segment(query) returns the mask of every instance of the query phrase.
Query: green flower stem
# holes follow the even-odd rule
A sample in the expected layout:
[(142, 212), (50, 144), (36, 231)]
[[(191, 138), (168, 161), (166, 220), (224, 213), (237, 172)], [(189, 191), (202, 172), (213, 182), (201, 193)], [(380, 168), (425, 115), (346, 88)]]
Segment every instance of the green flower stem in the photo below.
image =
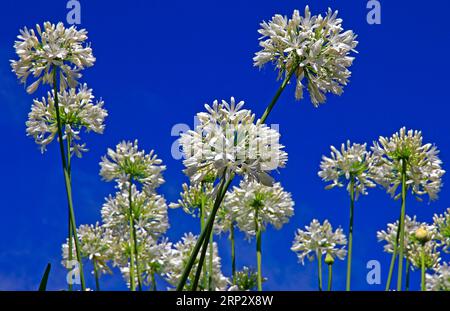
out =
[(155, 273), (152, 269), (151, 273), (152, 289), (153, 291), (157, 291), (157, 288), (156, 277)]
[(348, 250), (347, 267), (346, 289), (346, 291), (350, 291), (351, 279), (352, 256), (353, 236), (354, 213), (355, 191), (355, 181), (354, 177), (351, 177), (350, 186), (350, 213), (349, 234)]
[[(206, 198), (204, 193), (202, 196), (201, 203), (200, 218), (201, 231), (203, 231), (205, 226), (205, 216)], [(208, 277), (206, 273), (204, 273), (203, 278), (203, 288), (206, 288), (208, 281)], [(206, 271), (206, 264), (205, 262), (203, 269)]]
[(397, 291), (402, 291), (402, 278), (404, 255), (404, 251), (405, 229), (405, 225), (406, 203), (406, 167), (407, 163), (405, 159), (402, 159), (402, 169), (401, 173), (402, 185), (401, 198), (402, 196), (401, 214), (399, 223), (400, 229), (400, 235), (399, 242), (400, 244), (399, 249), (398, 270), (397, 287)]
[(425, 274), (426, 270), (425, 263), (425, 247), (424, 243), (422, 246), (421, 253), (421, 289), (422, 291), (426, 291), (426, 283)]
[(56, 65), (53, 68), (53, 80), (54, 100), (56, 115), (58, 131), (58, 137), (62, 164), (65, 183), (67, 199), (68, 203), (69, 211), (69, 216), (73, 234), (74, 239), (77, 258), (79, 269), (81, 285), (81, 290), (84, 291), (86, 290), (85, 282), (81, 252), (76, 229), (77, 228), (75, 218), (73, 206), (72, 193), (71, 182), (71, 178), (66, 161), (65, 149), (64, 146), (61, 120), (59, 108), (59, 103), (57, 81), (57, 74)]
[(93, 259), (94, 273), (95, 279), (96, 291), (100, 291), (99, 275), (97, 261), (95, 258)]
[(257, 285), (258, 291), (262, 291), (262, 251), (261, 238), (262, 232), (260, 224), (259, 226), (258, 215), (258, 208), (256, 208), (255, 215), (255, 219), (256, 239), (256, 247), (257, 267)]
[(395, 242), (392, 256), (387, 281), (385, 289), (385, 291), (389, 291), (392, 279), (394, 267), (395, 265), (395, 261), (397, 257), (398, 251), (398, 244), (400, 231), (400, 227), (398, 226), (396, 235), (396, 239)]
[(332, 289), (332, 264), (329, 264), (328, 267), (328, 289), (326, 290), (331, 291)]
[(211, 292), (213, 290), (212, 286), (213, 268), (213, 259), (214, 255), (213, 251), (214, 251), (213, 237), (214, 233), (212, 231), (210, 235), (209, 248), (210, 248), (209, 252), (209, 263), (208, 282), (208, 288)]
[(230, 230), (231, 249), (231, 256), (232, 284), (235, 285), (236, 285), (236, 265), (235, 246), (234, 225), (233, 220), (231, 223)]
[(129, 227), (130, 241), (130, 288), (131, 292), (136, 290), (135, 277), (135, 258), (134, 253), (135, 249), (134, 244), (134, 222), (132, 210), (132, 186), (131, 179), (130, 177), (129, 184), (129, 216), (128, 214), (129, 219), (129, 223), (130, 229)]
[(317, 252), (318, 268), (318, 287), (319, 291), (322, 291), (322, 255), (321, 251), (319, 251)]
[(405, 284), (405, 290), (408, 291), (409, 291), (410, 282), (410, 278), (411, 270), (410, 265), (411, 265), (409, 260), (406, 260), (406, 269), (405, 267), (406, 271)]
[[(73, 235), (70, 214), (68, 216), (68, 229), (69, 227), (68, 234), (69, 237), (68, 242), (68, 249), (69, 253), (68, 254), (68, 258), (69, 262), (71, 262), (73, 258)], [(71, 179), (71, 152), (70, 148), (71, 142), (71, 138), (69, 134), (67, 137), (67, 159), (69, 176)], [(71, 291), (73, 290), (73, 285), (69, 282), (68, 286), (68, 290)]]
[[(181, 291), (184, 289), (186, 282), (189, 276), (198, 254), (203, 244), (208, 244), (205, 240), (210, 234), (209, 229), (213, 227), (214, 221), (215, 216), (220, 205), (231, 182), (233, 178), (231, 175), (227, 182), (225, 178), (226, 171), (225, 171), (222, 178), (217, 194), (212, 211), (207, 220), (205, 228), (202, 231), (199, 236), (192, 252), (189, 258), (178, 285), (176, 290)], [(192, 288), (192, 290), (195, 290), (198, 284), (198, 279), (200, 275), (203, 265), (204, 261), (204, 257), (206, 250), (202, 249), (203, 260), (201, 256), (198, 264), (197, 271)]]

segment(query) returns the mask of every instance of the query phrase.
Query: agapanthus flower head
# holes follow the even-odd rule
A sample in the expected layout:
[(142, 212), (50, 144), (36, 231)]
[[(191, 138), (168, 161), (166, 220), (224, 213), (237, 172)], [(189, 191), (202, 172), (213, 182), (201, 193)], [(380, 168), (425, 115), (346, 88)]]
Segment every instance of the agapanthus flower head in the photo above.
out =
[[(135, 185), (131, 185), (131, 211), (134, 221), (136, 233), (144, 232), (156, 240), (165, 233), (169, 227), (166, 200), (161, 196), (156, 194), (138, 190)], [(130, 198), (128, 184), (123, 185), (125, 186), (119, 188), (118, 192), (113, 196), (108, 197), (101, 210), (102, 219), (105, 227), (112, 231), (112, 235), (124, 237), (129, 234)]]
[(327, 186), (327, 190), (334, 187), (340, 187), (347, 186), (347, 191), (351, 191), (352, 182), (355, 190), (355, 198), (357, 199), (360, 194), (367, 194), (367, 188), (375, 187), (375, 183), (371, 180), (370, 171), (373, 164), (372, 155), (366, 148), (366, 144), (352, 144), (348, 140), (346, 144), (342, 144), (340, 150), (331, 145), (331, 157), (323, 156), (318, 175), (325, 181), (332, 182)]
[(122, 141), (117, 145), (115, 150), (108, 148), (107, 155), (102, 157), (100, 174), (104, 180), (109, 181), (116, 180), (119, 184), (122, 183), (129, 182), (130, 180), (139, 182), (143, 185), (145, 190), (152, 191), (165, 182), (162, 176), (162, 172), (167, 168), (162, 163), (152, 149), (147, 155), (143, 150), (138, 150), (138, 142), (136, 139), (134, 142), (126, 141)]
[(59, 67), (60, 85), (60, 90), (66, 89), (68, 84), (71, 88), (76, 87), (77, 79), (81, 77), (80, 70), (93, 65), (95, 61), (90, 45), (86, 44), (87, 36), (87, 32), (85, 29), (77, 30), (75, 26), (66, 28), (62, 22), (55, 25), (49, 22), (44, 22), (42, 29), (40, 25), (36, 25), (36, 30), (24, 28), (18, 37), (19, 40), (15, 41), (14, 47), (19, 58), (18, 60), (11, 60), (12, 69), (16, 74), (22, 83), (26, 84), (28, 78), (31, 74), (36, 80), (32, 84), (27, 87), (27, 93), (33, 93), (38, 88), (40, 83), (53, 84), (52, 70)]
[(331, 93), (339, 95), (343, 92), (343, 87), (347, 85), (351, 73), (349, 69), (354, 59), (350, 54), (357, 46), (356, 36), (351, 30), (345, 31), (342, 27), (342, 19), (336, 17), (339, 12), (329, 9), (324, 18), (320, 15), (312, 15), (307, 5), (303, 17), (298, 10), (294, 11), (291, 18), (277, 14), (268, 22), (261, 23), (261, 29), (257, 32), (261, 33), (260, 44), (262, 50), (257, 52), (253, 59), (255, 66), (261, 67), (270, 62), (274, 63), (279, 73), (278, 78), (293, 72), (297, 78), (296, 85), (295, 98), (299, 100), (303, 98), (303, 81), (305, 78), (312, 103), (316, 106), (326, 101), (326, 93)]
[(237, 103), (232, 96), (229, 104), (223, 100), (220, 104), (216, 99), (212, 106), (205, 105), (207, 112), (197, 113), (199, 123), (195, 129), (181, 134), (179, 141), (185, 157), (184, 164), (186, 168), (185, 173), (191, 177), (191, 182), (196, 183), (202, 181), (204, 177), (212, 173), (221, 176), (224, 171), (246, 176), (266, 184), (272, 184), (272, 179), (268, 173), (280, 167), (284, 167), (287, 160), (287, 154), (283, 150), (284, 146), (279, 143), (280, 133), (259, 122), (254, 123), (254, 115), (249, 110), (241, 109), (244, 105), (243, 101)]
[(439, 245), (443, 248), (443, 252), (450, 253), (450, 208), (448, 208), (444, 213), (439, 215), (435, 214), (433, 217), (433, 222), (437, 232), (436, 237), (436, 238), (439, 242)]
[(347, 243), (347, 239), (341, 227), (334, 231), (328, 220), (325, 220), (322, 225), (317, 219), (313, 219), (309, 226), (305, 226), (305, 230), (297, 229), (291, 250), (297, 253), (300, 262), (304, 265), (304, 259), (307, 258), (312, 261), (316, 257), (329, 254), (335, 258), (344, 259), (347, 253), (345, 247)]
[(426, 274), (426, 289), (429, 291), (450, 291), (450, 265), (446, 263), (444, 263), (435, 269), (433, 274)]
[(180, 194), (180, 198), (177, 203), (173, 203), (169, 204), (169, 208), (177, 208), (181, 207), (187, 214), (191, 214), (195, 217), (199, 217), (200, 211), (202, 207), (206, 210), (210, 210), (212, 201), (214, 199), (212, 195), (214, 190), (213, 183), (203, 183), (191, 184), (184, 183), (182, 186), (183, 190)]
[[(255, 290), (257, 286), (257, 272), (255, 269), (244, 266), (241, 270), (236, 272), (236, 281), (237, 289), (241, 291), (248, 291)], [(262, 280), (265, 281), (266, 279)]]
[(431, 200), (435, 200), (442, 186), (442, 177), (445, 172), (441, 167), (442, 163), (438, 156), (439, 152), (435, 145), (422, 143), (422, 135), (420, 131), (406, 130), (405, 126), (390, 138), (380, 137), (378, 142), (374, 142), (372, 149), (375, 163), (372, 173), (375, 181), (387, 189), (387, 192), (394, 197), (400, 197), (397, 194), (402, 179), (401, 174), (404, 161), (406, 164), (406, 182), (407, 186), (418, 199), (423, 195), (427, 194)]
[(260, 230), (265, 230), (269, 223), (277, 229), (279, 229), (294, 215), (294, 203), (289, 192), (284, 191), (280, 183), (276, 183), (271, 187), (252, 181), (245, 180), (240, 183), (239, 187), (234, 187), (232, 191), (228, 194), (225, 204), (228, 209), (232, 211), (237, 227), (246, 234), (247, 238), (253, 237), (256, 233), (256, 221)]
[[(94, 103), (94, 97), (91, 90), (85, 83), (77, 90), (73, 88), (58, 93), (60, 119), (63, 132), (63, 139), (70, 139), (70, 144), (71, 152), (80, 157), (82, 152), (87, 150), (84, 144), (78, 144), (77, 142), (80, 138), (79, 134), (83, 129), (87, 132), (92, 131), (99, 134), (103, 133), (105, 127), (104, 122), (108, 112), (103, 108), (104, 102), (100, 100)], [(55, 95), (53, 91), (48, 93), (47, 98), (43, 97), (41, 100), (35, 99), (32, 106), (28, 121), (26, 122), (27, 130), (27, 135), (33, 136), (37, 144), (40, 145), (42, 153), (46, 150), (46, 146), (54, 140), (58, 133), (58, 129), (55, 102)]]
[[(163, 276), (168, 283), (173, 286), (177, 286), (184, 270), (186, 263), (188, 260), (197, 241), (198, 237), (190, 233), (188, 233), (183, 236), (181, 240), (173, 245), (172, 253), (166, 253), (166, 257), (164, 260), (166, 263), (166, 269)], [(218, 254), (217, 244), (213, 242), (212, 290), (226, 290), (229, 283), (229, 280), (221, 273), (221, 260)], [(194, 279), (198, 263), (198, 258), (197, 258), (186, 283), (185, 288), (189, 289)], [(206, 262), (209, 262), (210, 254), (210, 248), (208, 248), (206, 255)], [(208, 290), (200, 281), (199, 288), (201, 290)], [(204, 268), (200, 277), (201, 281), (203, 278), (203, 274), (207, 273)]]
[[(411, 217), (407, 215), (405, 217), (404, 256), (408, 261), (412, 263), (412, 267), (421, 268), (421, 253), (423, 248), (425, 252), (425, 263), (427, 268), (432, 268), (437, 266), (440, 260), (440, 254), (437, 247), (438, 246), (435, 240), (436, 233), (436, 229), (433, 225), (429, 225), (426, 223), (417, 221), (416, 216)], [(392, 223), (388, 223), (387, 230), (382, 230), (377, 232), (377, 237), (379, 242), (387, 242), (384, 246), (384, 251), (388, 253), (393, 253), (396, 243), (398, 231), (398, 221)], [(429, 233), (429, 241), (425, 243), (416, 237), (416, 233), (419, 228), (423, 228)]]

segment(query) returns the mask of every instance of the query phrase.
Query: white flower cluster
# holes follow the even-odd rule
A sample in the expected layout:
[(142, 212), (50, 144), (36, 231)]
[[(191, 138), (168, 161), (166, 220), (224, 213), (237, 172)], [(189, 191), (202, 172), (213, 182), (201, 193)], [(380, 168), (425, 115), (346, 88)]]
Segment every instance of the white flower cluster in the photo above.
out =
[(138, 140), (133, 141), (135, 142), (123, 141), (117, 145), (115, 150), (108, 148), (107, 155), (102, 157), (100, 175), (107, 181), (116, 180), (119, 184), (129, 182), (130, 179), (141, 183), (147, 191), (152, 192), (165, 181), (162, 176), (162, 172), (167, 168), (162, 164), (162, 160), (157, 157), (157, 156), (152, 149), (148, 155), (142, 150), (138, 150)]
[[(166, 268), (163, 276), (168, 283), (173, 286), (177, 286), (184, 270), (187, 261), (197, 241), (198, 237), (190, 233), (186, 233), (180, 241), (174, 244), (171, 252), (166, 252), (167, 258), (163, 259), (166, 263)], [(212, 285), (213, 290), (226, 290), (229, 284), (229, 280), (221, 273), (221, 260), (218, 254), (217, 244), (213, 242), (213, 262)], [(185, 287), (187, 290), (191, 286), (194, 278), (198, 263), (198, 258), (194, 264), (194, 265)], [(205, 262), (209, 262), (210, 252), (209, 246), (208, 248)], [(207, 290), (201, 282), (199, 282), (199, 288), (202, 290)], [(200, 278), (202, 280), (206, 272), (203, 268)]]
[(450, 291), (450, 268), (449, 264), (445, 263), (444, 263), (435, 269), (433, 274), (426, 274), (426, 289), (429, 291)]
[(303, 87), (302, 80), (306, 78), (312, 103), (316, 106), (326, 101), (325, 94), (329, 92), (339, 95), (343, 92), (343, 86), (347, 85), (351, 73), (348, 68), (352, 65), (354, 58), (348, 55), (357, 47), (356, 35), (350, 30), (344, 31), (341, 25), (343, 21), (337, 17), (337, 12), (329, 9), (325, 17), (312, 15), (307, 5), (303, 16), (300, 15), (299, 11), (295, 10), (291, 18), (277, 14), (268, 22), (261, 23), (261, 29), (257, 32), (261, 33), (260, 44), (262, 50), (257, 52), (254, 58), (254, 65), (261, 67), (269, 62), (273, 62), (279, 71), (279, 78), (293, 71), (297, 78), (295, 95), (296, 99), (303, 99)]
[(305, 226), (305, 230), (298, 229), (295, 236), (291, 250), (297, 253), (300, 262), (303, 264), (306, 257), (312, 261), (316, 257), (328, 254), (334, 258), (344, 259), (347, 253), (345, 247), (347, 243), (347, 240), (342, 228), (335, 229), (334, 233), (332, 227), (328, 220), (325, 220), (321, 226), (320, 222), (316, 219), (313, 219), (309, 226)]
[(280, 133), (258, 122), (254, 123), (254, 115), (248, 110), (242, 108), (244, 102), (235, 103), (235, 99), (231, 98), (230, 103), (214, 101), (213, 106), (205, 105), (207, 112), (197, 113), (199, 123), (195, 130), (191, 130), (181, 135), (179, 142), (182, 147), (185, 158), (184, 162), (186, 174), (191, 177), (193, 184), (201, 181), (209, 174), (221, 175), (226, 168), (228, 174), (233, 172), (261, 182), (265, 184), (272, 184), (272, 179), (268, 172), (285, 166), (287, 159), (287, 154), (282, 150), (284, 146), (279, 143)]
[(448, 208), (444, 214), (440, 214), (440, 215), (435, 214), (433, 217), (433, 222), (436, 229), (437, 230), (436, 239), (439, 240), (439, 244), (442, 248), (443, 246), (443, 251), (447, 253), (450, 253), (450, 208)]
[[(68, 91), (64, 90), (58, 94), (61, 125), (63, 132), (63, 139), (69, 139), (71, 151), (81, 158), (81, 152), (86, 151), (85, 144), (77, 144), (76, 141), (80, 139), (79, 135), (82, 129), (101, 134), (104, 130), (104, 121), (107, 115), (107, 111), (103, 108), (104, 102), (101, 100), (93, 103), (94, 95), (85, 83), (77, 90), (73, 88)], [(44, 96), (41, 100), (35, 99), (34, 101), (26, 123), (27, 129), (27, 135), (33, 136), (37, 144), (41, 146), (41, 151), (44, 152), (48, 144), (52, 142), (57, 135), (58, 131), (54, 92), (48, 92), (47, 100)]]
[(180, 194), (180, 198), (177, 203), (172, 203), (168, 206), (171, 208), (177, 208), (181, 207), (187, 214), (191, 214), (195, 217), (199, 217), (200, 210), (202, 207), (202, 205), (206, 212), (211, 210), (213, 198), (212, 194), (214, 194), (213, 183), (208, 183), (203, 182), (196, 184), (190, 184), (184, 183), (182, 186), (183, 190)]
[(375, 187), (375, 183), (371, 179), (370, 171), (373, 165), (373, 159), (371, 153), (366, 148), (366, 144), (352, 144), (348, 140), (346, 144), (342, 144), (340, 151), (333, 146), (331, 146), (331, 157), (323, 156), (318, 175), (325, 181), (329, 181), (332, 183), (326, 187), (329, 189), (335, 187), (343, 187), (345, 182), (347, 183), (347, 191), (351, 191), (352, 182), (354, 183), (355, 191), (355, 198), (357, 199), (361, 193), (362, 194), (367, 195), (367, 188)]
[(438, 193), (441, 189), (442, 183), (441, 179), (445, 172), (441, 167), (442, 163), (438, 156), (439, 152), (434, 144), (422, 144), (422, 135), (420, 131), (408, 130), (404, 127), (390, 138), (380, 137), (378, 142), (374, 142), (372, 149), (375, 160), (375, 164), (373, 168), (373, 177), (375, 181), (385, 187), (394, 198), (401, 183), (401, 176), (403, 161), (406, 161), (406, 174), (407, 186), (417, 197), (427, 194), (431, 200), (436, 199)]
[(27, 87), (27, 93), (33, 93), (39, 87), (40, 83), (53, 84), (52, 69), (56, 67), (60, 68), (60, 89), (66, 89), (68, 84), (71, 88), (76, 88), (77, 79), (81, 77), (80, 70), (93, 65), (96, 60), (89, 45), (83, 45), (87, 38), (87, 31), (83, 29), (77, 30), (74, 25), (66, 29), (62, 21), (56, 25), (49, 22), (45, 22), (42, 29), (40, 25), (36, 25), (36, 30), (24, 28), (20, 33), (14, 47), (20, 59), (11, 61), (12, 70), (25, 85), (30, 74), (37, 80)]
[[(422, 248), (425, 252), (425, 266), (428, 268), (434, 268), (439, 264), (440, 258), (440, 253), (438, 250), (438, 245), (434, 239), (436, 232), (435, 227), (417, 221), (415, 216), (412, 218), (406, 214), (405, 218), (404, 257), (411, 263), (413, 267), (420, 268), (421, 266), (421, 256)], [(397, 238), (399, 220), (394, 223), (388, 223), (386, 231), (382, 230), (377, 232), (377, 237), (379, 242), (383, 241), (387, 243), (384, 246), (384, 251), (388, 253), (393, 253)], [(430, 234), (430, 240), (423, 245), (416, 237), (416, 230), (423, 227)]]
[(266, 228), (267, 224), (273, 225), (276, 229), (280, 229), (294, 214), (294, 203), (290, 194), (284, 190), (280, 183), (276, 183), (271, 187), (252, 181), (245, 180), (240, 183), (239, 187), (234, 187), (232, 191), (226, 196), (225, 208), (231, 212), (238, 228), (250, 239), (256, 235), (256, 225), (258, 225), (263, 232)]

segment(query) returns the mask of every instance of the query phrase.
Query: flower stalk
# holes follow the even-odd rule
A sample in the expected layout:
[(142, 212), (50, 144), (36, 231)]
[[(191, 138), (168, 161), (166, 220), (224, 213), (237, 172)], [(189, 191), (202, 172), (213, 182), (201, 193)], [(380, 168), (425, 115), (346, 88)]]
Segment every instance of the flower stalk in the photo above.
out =
[(397, 287), (397, 291), (402, 291), (402, 278), (404, 255), (405, 228), (406, 201), (406, 190), (407, 186), (406, 181), (406, 176), (407, 164), (406, 159), (402, 159), (401, 184), (402, 189), (401, 192), (402, 203), (401, 204), (401, 212), (399, 224), (399, 232), (400, 230), (399, 241), (400, 245), (399, 247), (398, 270)]
[(346, 291), (350, 291), (351, 281), (352, 256), (353, 234), (354, 212), (355, 190), (355, 182), (354, 177), (351, 177), (350, 186), (350, 219), (349, 228), (348, 249), (347, 270), (346, 287)]

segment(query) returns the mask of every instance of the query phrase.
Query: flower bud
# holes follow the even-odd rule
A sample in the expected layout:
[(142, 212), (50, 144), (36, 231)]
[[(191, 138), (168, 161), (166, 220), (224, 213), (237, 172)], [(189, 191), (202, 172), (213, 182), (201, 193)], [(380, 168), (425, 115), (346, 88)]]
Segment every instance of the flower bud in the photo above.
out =
[(334, 259), (332, 255), (328, 253), (327, 254), (325, 258), (325, 263), (328, 265), (332, 265), (334, 263)]
[(423, 227), (419, 227), (415, 232), (415, 237), (419, 242), (424, 243), (428, 242), (431, 238), (429, 233), (426, 228), (422, 226)]

